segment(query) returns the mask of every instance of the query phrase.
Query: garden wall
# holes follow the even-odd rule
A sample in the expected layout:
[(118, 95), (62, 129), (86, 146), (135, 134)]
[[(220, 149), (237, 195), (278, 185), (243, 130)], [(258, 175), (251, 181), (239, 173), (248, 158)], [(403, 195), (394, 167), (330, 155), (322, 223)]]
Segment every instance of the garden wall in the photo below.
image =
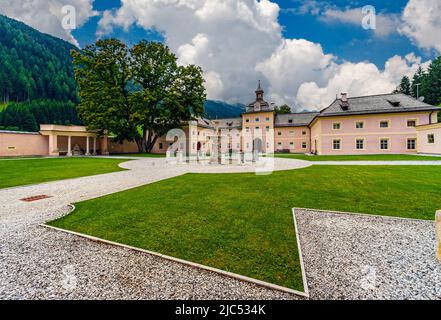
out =
[(19, 132), (4, 131), (0, 131), (0, 157), (19, 156), (48, 156), (48, 137), (40, 135), (39, 133)]

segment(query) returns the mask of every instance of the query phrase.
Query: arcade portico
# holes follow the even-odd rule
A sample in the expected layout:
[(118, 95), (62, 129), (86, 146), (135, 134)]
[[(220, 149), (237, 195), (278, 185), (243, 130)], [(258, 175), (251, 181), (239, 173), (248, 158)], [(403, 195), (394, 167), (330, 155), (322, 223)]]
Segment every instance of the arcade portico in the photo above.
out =
[(97, 132), (90, 130), (83, 126), (70, 126), (49, 124), (40, 126), (40, 134), (44, 136), (48, 136), (48, 152), (49, 156), (54, 156), (65, 155), (69, 156), (78, 155), (97, 155), (99, 149), (99, 154), (104, 155), (108, 155), (107, 138), (106, 136), (102, 138), (98, 137)]

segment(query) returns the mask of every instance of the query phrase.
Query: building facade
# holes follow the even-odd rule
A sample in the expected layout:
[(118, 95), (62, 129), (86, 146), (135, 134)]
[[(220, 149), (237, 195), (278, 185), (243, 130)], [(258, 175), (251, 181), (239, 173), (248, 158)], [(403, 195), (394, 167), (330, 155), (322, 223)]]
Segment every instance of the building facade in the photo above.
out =
[[(239, 118), (219, 119), (213, 120), (198, 118), (185, 124), (183, 128), (174, 130), (165, 136), (159, 138), (153, 148), (152, 153), (161, 153), (181, 151), (190, 156), (207, 155), (214, 152), (222, 154), (245, 153), (309, 153), (321, 155), (397, 154), (441, 154), (441, 124), (437, 120), (437, 114), (441, 109), (403, 94), (387, 94), (357, 97), (349, 97), (343, 93), (326, 108), (318, 112), (305, 112), (285, 114), (276, 114), (273, 105), (264, 100), (264, 94), (259, 81), (255, 101), (247, 105), (244, 113)], [(0, 131), (0, 157), (9, 156), (25, 156), (38, 155), (43, 156), (104, 154), (113, 153), (134, 153), (139, 151), (135, 142), (118, 143), (107, 137), (97, 137), (96, 132), (88, 131), (85, 127), (73, 126), (42, 125), (39, 133), (24, 133)]]
[[(275, 152), (284, 153), (309, 153), (321, 155), (395, 154), (414, 154), (418, 153), (441, 154), (441, 123), (438, 123), (437, 116), (441, 109), (403, 94), (385, 94), (350, 98), (344, 93), (326, 108), (318, 112), (307, 112), (284, 114), (277, 114), (271, 104), (264, 100), (264, 93), (259, 83), (255, 101), (247, 105), (246, 110), (240, 118), (220, 119), (214, 120), (198, 119), (189, 133), (190, 137), (201, 132), (209, 130), (209, 135), (219, 135), (222, 142), (221, 152), (241, 152), (248, 153), (256, 151), (263, 153)], [(204, 140), (204, 145), (189, 144), (190, 154), (202, 150), (206, 153), (210, 148), (210, 140)], [(160, 148), (155, 148), (156, 152), (166, 152)]]

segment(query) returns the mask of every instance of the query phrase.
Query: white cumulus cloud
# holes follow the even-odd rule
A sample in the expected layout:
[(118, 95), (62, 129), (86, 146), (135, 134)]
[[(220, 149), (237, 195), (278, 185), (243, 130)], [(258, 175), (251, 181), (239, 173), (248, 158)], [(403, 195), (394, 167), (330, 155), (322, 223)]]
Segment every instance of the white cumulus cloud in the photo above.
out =
[(405, 75), (411, 77), (420, 65), (424, 68), (427, 68), (430, 62), (421, 63), (421, 58), (417, 57), (412, 52), (404, 57), (396, 56), (392, 57), (386, 61), (384, 70), (380, 70), (377, 66), (372, 63), (366, 62), (355, 63), (345, 62), (337, 66), (336, 71), (334, 66), (334, 73), (327, 81), (326, 85), (321, 86), (317, 83), (312, 81), (303, 83), (300, 87), (297, 94), (297, 100), (300, 105), (307, 106), (307, 109), (314, 110), (319, 110), (329, 105), (338, 93), (346, 92), (353, 96), (359, 96), (386, 93), (390, 93), (395, 89), (401, 78)]
[(118, 10), (105, 12), (100, 22), (99, 35), (108, 34), (115, 26), (127, 28), (133, 23), (146, 29), (155, 29), (163, 34), (167, 45), (176, 53), (181, 63), (195, 63), (203, 68), (207, 82), (208, 98), (245, 102), (252, 98), (254, 89), (257, 85), (257, 80), (263, 76), (255, 69), (258, 62), (267, 59), (282, 42), (281, 27), (278, 21), (279, 5), (267, 0), (258, 1), (252, 0), (123, 0), (122, 5)]
[(325, 54), (320, 44), (315, 43), (302, 39), (285, 39), (269, 58), (257, 64), (256, 69), (266, 76), (269, 81), (270, 85), (267, 91), (271, 93), (270, 97), (275, 102), (279, 104), (289, 101), (294, 101), (297, 90), (303, 82), (314, 81), (320, 84), (324, 84), (335, 68), (334, 56), (330, 54)]
[(403, 24), (400, 28), (401, 33), (411, 38), (417, 46), (429, 50), (434, 49), (441, 54), (441, 1), (437, 0), (409, 0), (403, 12), (402, 16)]

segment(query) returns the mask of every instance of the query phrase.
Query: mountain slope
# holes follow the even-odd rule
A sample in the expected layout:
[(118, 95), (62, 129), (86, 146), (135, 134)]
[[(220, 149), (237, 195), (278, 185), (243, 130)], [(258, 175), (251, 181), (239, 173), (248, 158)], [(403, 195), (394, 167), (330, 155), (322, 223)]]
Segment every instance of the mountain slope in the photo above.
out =
[(14, 101), (18, 102), (36, 99), (50, 99), (75, 101), (77, 99), (76, 92), (76, 84), (73, 78), (73, 69), (70, 51), (76, 47), (60, 39), (41, 33), (25, 24), (7, 17), (0, 15), (0, 102)]
[[(37, 131), (40, 123), (75, 124), (82, 124), (75, 111), (75, 104), (78, 100), (76, 92), (76, 84), (73, 74), (73, 66), (70, 51), (77, 48), (65, 41), (40, 32), (16, 20), (0, 15), (0, 130), (14, 130)], [(220, 118), (238, 117), (245, 109), (244, 105), (207, 100), (205, 104), (206, 117), (213, 119)]]
[(207, 118), (212, 119), (230, 118), (239, 117), (241, 113), (245, 112), (245, 106), (241, 104), (229, 104), (221, 101), (207, 100), (204, 105), (206, 116)]

